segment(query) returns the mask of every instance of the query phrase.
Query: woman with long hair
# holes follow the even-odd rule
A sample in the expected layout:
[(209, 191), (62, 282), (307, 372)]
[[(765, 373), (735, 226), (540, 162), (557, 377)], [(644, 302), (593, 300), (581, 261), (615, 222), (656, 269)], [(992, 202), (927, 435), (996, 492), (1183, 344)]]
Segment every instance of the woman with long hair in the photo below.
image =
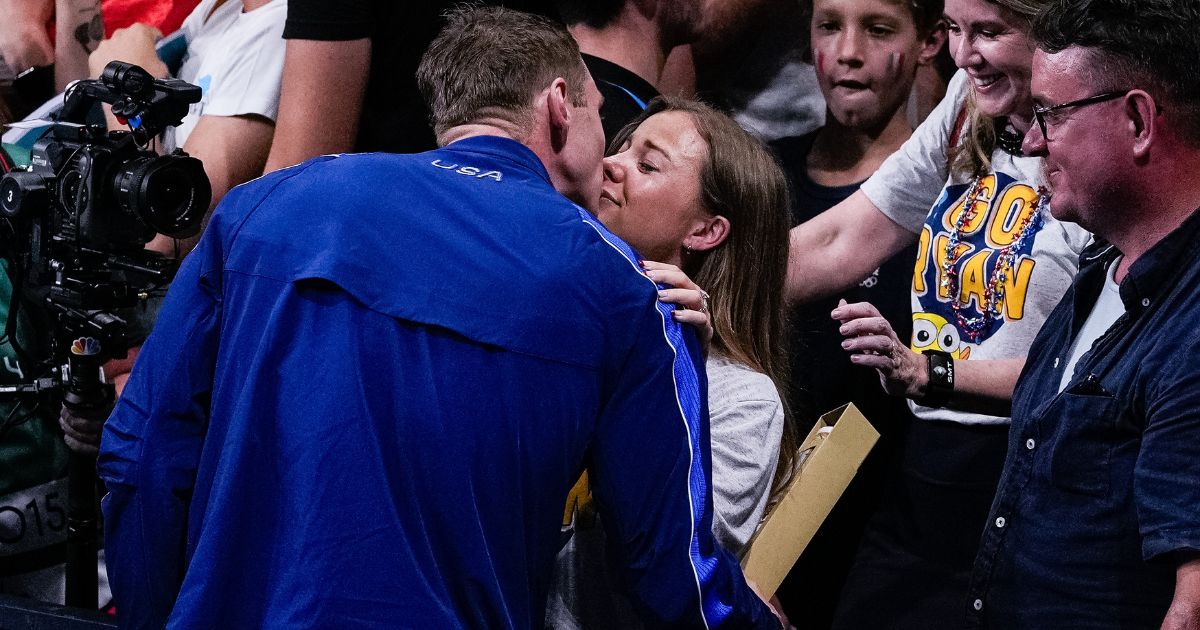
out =
[[(791, 471), (797, 442), (780, 390), (788, 381), (783, 293), (787, 262), (789, 218), (786, 179), (765, 146), (720, 112), (695, 101), (658, 97), (615, 137), (605, 160), (603, 192), (596, 213), (602, 223), (641, 253), (648, 276), (663, 286), (662, 300), (692, 307), (675, 311), (678, 320), (703, 326), (711, 317), (712, 336), (706, 363), (714, 504), (713, 531), (724, 548), (739, 555), (761, 521), (774, 488), (778, 489)], [(586, 487), (581, 484), (572, 495), (564, 523), (565, 546), (560, 555), (556, 591), (549, 600), (547, 623), (553, 627), (621, 627), (630, 618), (605, 572), (601, 534), (589, 521)]]
[[(726, 548), (739, 553), (762, 516), (770, 488), (787, 476), (797, 444), (778, 392), (788, 383), (783, 286), (786, 275), (788, 214), (786, 180), (766, 148), (727, 116), (700, 102), (660, 97), (615, 136), (605, 163), (605, 184), (597, 212), (599, 220), (647, 257), (648, 275), (665, 285), (688, 286), (687, 277), (706, 291), (713, 332), (707, 364), (714, 486), (715, 530)], [(668, 154), (672, 144), (679, 149)]]
[(889, 393), (907, 397), (918, 420), (910, 430), (901, 466), (867, 530), (841, 598), (835, 628), (941, 627), (961, 619), (972, 565), (1004, 459), (1012, 391), (1035, 334), (1068, 287), (1090, 235), (1077, 226), (1050, 217), (1041, 159), (1021, 154), (1022, 137), (1034, 121), (1030, 79), (1034, 46), (1029, 36), (1031, 21), (1047, 0), (946, 0), (944, 11), (951, 55), (960, 70), (948, 87), (947, 96), (909, 140), (851, 198), (793, 231), (788, 295), (801, 301), (856, 283), (894, 252), (915, 241), (918, 251), (912, 286), (913, 339), (901, 340), (871, 304), (842, 304), (833, 311), (853, 363), (876, 369)]

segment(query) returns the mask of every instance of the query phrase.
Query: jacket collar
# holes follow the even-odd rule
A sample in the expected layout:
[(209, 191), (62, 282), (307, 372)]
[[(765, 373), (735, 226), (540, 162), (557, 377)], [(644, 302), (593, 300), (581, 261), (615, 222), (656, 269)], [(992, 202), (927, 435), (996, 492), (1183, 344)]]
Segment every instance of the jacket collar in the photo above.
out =
[(528, 170), (550, 184), (551, 182), (548, 172), (541, 160), (532, 150), (515, 140), (506, 137), (481, 135), (468, 137), (454, 142), (440, 149), (458, 152), (480, 154), (511, 162)]

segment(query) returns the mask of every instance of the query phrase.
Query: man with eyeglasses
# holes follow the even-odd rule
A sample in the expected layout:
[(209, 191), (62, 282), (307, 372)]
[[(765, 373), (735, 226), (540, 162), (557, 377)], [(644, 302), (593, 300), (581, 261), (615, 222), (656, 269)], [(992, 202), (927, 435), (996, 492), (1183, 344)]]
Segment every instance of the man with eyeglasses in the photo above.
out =
[(1200, 358), (1200, 166), (1200, 0), (1056, 0), (1038, 19), (1032, 32), (1039, 46), (1033, 61), (1032, 92), (1036, 123), (1024, 140), (1024, 152), (1042, 157), (1052, 192), (1051, 213), (1060, 220), (1077, 222), (1096, 234), (1096, 243), (1083, 253), (1077, 279), (1037, 336), (1016, 389), (1006, 464), (977, 557), (966, 609), (971, 628), (1200, 628)]

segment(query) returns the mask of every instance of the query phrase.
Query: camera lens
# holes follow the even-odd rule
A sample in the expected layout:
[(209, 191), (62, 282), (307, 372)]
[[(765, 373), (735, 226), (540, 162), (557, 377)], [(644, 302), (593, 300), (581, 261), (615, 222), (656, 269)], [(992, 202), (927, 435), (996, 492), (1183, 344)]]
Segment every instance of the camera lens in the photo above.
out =
[(200, 161), (192, 157), (177, 155), (136, 158), (122, 164), (114, 179), (115, 196), (121, 208), (133, 213), (159, 233), (178, 238), (192, 236), (199, 231), (202, 220), (211, 200), (211, 188)]

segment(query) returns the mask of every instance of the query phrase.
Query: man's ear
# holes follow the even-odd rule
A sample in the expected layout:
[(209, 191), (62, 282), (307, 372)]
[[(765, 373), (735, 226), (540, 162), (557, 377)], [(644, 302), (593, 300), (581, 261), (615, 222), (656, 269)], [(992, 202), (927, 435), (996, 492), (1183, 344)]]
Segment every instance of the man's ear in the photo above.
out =
[(693, 230), (684, 240), (683, 245), (687, 248), (694, 251), (704, 251), (712, 249), (723, 243), (729, 235), (730, 229), (730, 222), (725, 216), (715, 215), (704, 219), (702, 223), (696, 226)]
[(1133, 136), (1133, 149), (1135, 158), (1141, 160), (1148, 156), (1157, 134), (1160, 130), (1158, 126), (1160, 120), (1158, 116), (1160, 110), (1158, 105), (1152, 96), (1143, 90), (1136, 89), (1129, 92), (1124, 99), (1125, 105), (1125, 112), (1128, 119), (1127, 125)]
[(944, 23), (940, 21), (924, 39), (918, 53), (918, 65), (927, 65), (933, 62), (945, 43), (947, 36), (946, 28)]
[(568, 88), (565, 80), (559, 76), (552, 82), (547, 91), (546, 106), (548, 110), (548, 116), (553, 146), (556, 151), (565, 145), (571, 121), (572, 113), (569, 103), (568, 94)]

